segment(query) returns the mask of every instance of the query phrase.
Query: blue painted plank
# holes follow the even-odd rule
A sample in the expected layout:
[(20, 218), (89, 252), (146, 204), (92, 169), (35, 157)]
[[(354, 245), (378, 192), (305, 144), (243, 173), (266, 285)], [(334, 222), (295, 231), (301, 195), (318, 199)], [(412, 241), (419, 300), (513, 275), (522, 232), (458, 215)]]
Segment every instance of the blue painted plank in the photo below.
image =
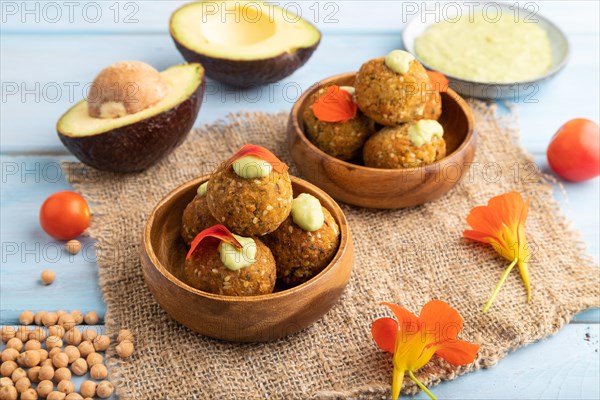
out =
[[(61, 309), (70, 310), (77, 309), (84, 313), (94, 309), (102, 318), (105, 310), (98, 283), (98, 273), (93, 242), (89, 237), (81, 237), (82, 249), (77, 255), (72, 255), (64, 249), (64, 242), (53, 239), (42, 230), (39, 224), (39, 208), (47, 196), (58, 191), (72, 189), (62, 175), (58, 158), (1, 157), (2, 179), (0, 218), (2, 222), (0, 226), (1, 245), (0, 282), (0, 323), (9, 323), (18, 321), (18, 315), (25, 310), (37, 311), (43, 309), (57, 310)], [(53, 284), (45, 286), (40, 283), (40, 272), (45, 269), (51, 269), (57, 274)]]
[[(177, 8), (188, 1), (163, 1), (83, 1), (69, 4), (65, 2), (52, 2), (48, 5), (40, 1), (30, 2), (26, 4), (20, 1), (2, 1), (3, 22), (3, 32), (8, 33), (22, 32), (53, 33), (67, 32), (72, 34), (89, 33), (95, 34), (114, 33), (167, 32), (170, 14)], [(294, 1), (270, 1), (300, 16), (314, 24), (326, 34), (349, 31), (367, 33), (398, 30), (409, 20), (425, 12), (436, 15), (439, 20), (452, 16), (456, 2), (436, 2), (380, 0)], [(518, 3), (534, 13), (531, 17), (540, 14), (552, 20), (565, 31), (576, 33), (587, 32), (597, 32), (598, 1), (556, 1), (532, 2), (527, 0), (515, 1), (504, 1), (511, 4)], [(474, 12), (483, 12), (483, 2), (471, 2)], [(529, 13), (517, 14), (518, 19), (528, 17)], [(494, 9), (490, 9), (489, 14), (493, 15)], [(222, 11), (218, 7), (215, 12)]]
[[(3, 152), (42, 151), (66, 151), (55, 134), (55, 122), (69, 106), (85, 95), (85, 85), (90, 83), (101, 68), (117, 60), (137, 59), (150, 63), (160, 70), (183, 61), (167, 34), (152, 35), (53, 36), (19, 35), (1, 35), (0, 40), (2, 51), (1, 64), (3, 85), (2, 114), (9, 117), (0, 118), (1, 144)], [(363, 61), (383, 55), (393, 49), (401, 46), (400, 32), (383, 34), (357, 35), (326, 35), (314, 55), (305, 66), (286, 79), (273, 85), (241, 91), (224, 88), (212, 81), (208, 81), (207, 92), (196, 125), (196, 127), (241, 109), (268, 111), (289, 110), (302, 91), (324, 78), (338, 73), (357, 70)], [(534, 95), (526, 96), (518, 100), (523, 145), (531, 152), (543, 152), (555, 131), (567, 120), (578, 116), (599, 120), (600, 100), (597, 89), (600, 85), (598, 73), (600, 44), (598, 34), (570, 35), (573, 48), (572, 58), (566, 69)], [(41, 59), (45, 68), (39, 68)], [(77, 58), (86, 62), (74, 62)]]

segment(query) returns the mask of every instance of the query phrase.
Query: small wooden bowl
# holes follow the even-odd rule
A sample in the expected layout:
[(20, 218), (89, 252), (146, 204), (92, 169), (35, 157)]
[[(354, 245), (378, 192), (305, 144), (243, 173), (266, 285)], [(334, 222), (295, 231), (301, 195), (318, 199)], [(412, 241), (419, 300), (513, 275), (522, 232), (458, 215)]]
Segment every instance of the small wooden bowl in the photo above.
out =
[(306, 179), (322, 189), (336, 199), (353, 205), (370, 208), (401, 208), (418, 205), (441, 197), (457, 184), (466, 173), (473, 159), (476, 143), (473, 118), (470, 108), (462, 98), (451, 89), (441, 94), (442, 102), (442, 114), (439, 121), (444, 128), (444, 137), (447, 148), (447, 156), (438, 162), (421, 167), (398, 169), (384, 169), (372, 168), (340, 160), (327, 154), (315, 146), (304, 133), (303, 113), (310, 97), (320, 88), (326, 85), (353, 86), (356, 73), (346, 73), (328, 78), (313, 86), (300, 97), (293, 107), (288, 121), (287, 140), (291, 155), (301, 173)]
[(209, 179), (207, 175), (178, 187), (161, 200), (151, 213), (144, 228), (141, 246), (141, 263), (144, 278), (151, 292), (161, 307), (176, 320), (194, 331), (210, 337), (237, 342), (253, 342), (273, 340), (290, 334), (307, 327), (324, 315), (339, 299), (349, 279), (354, 257), (350, 230), (343, 212), (333, 199), (316, 187), (298, 178), (291, 177), (294, 194), (308, 193), (318, 198), (323, 206), (329, 210), (339, 226), (341, 237), (339, 249), (331, 263), (319, 274), (307, 282), (295, 287), (260, 296), (226, 296), (203, 292), (188, 285), (181, 279), (187, 248), (180, 235), (182, 211), (196, 194), (198, 186)]

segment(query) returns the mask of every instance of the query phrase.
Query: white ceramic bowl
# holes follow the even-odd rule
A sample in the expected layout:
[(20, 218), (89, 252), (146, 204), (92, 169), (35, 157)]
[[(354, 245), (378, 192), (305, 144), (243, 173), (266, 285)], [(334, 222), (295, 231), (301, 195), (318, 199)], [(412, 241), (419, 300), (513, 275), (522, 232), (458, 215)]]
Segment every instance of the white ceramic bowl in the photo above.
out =
[[(493, 100), (513, 98), (515, 100), (536, 94), (541, 84), (548, 80), (564, 68), (568, 61), (569, 55), (569, 44), (566, 36), (559, 28), (550, 21), (537, 13), (533, 14), (531, 9), (520, 8), (518, 15), (522, 18), (530, 17), (537, 20), (540, 27), (547, 31), (552, 49), (552, 66), (548, 72), (538, 78), (532, 80), (508, 83), (480, 82), (468, 80), (445, 74), (450, 82), (450, 87), (463, 96)], [(425, 13), (415, 17), (408, 22), (403, 31), (403, 44), (406, 50), (413, 54), (424, 64), (427, 69), (436, 70), (425, 63), (416, 55), (414, 46), (416, 38), (422, 35), (428, 27), (436, 23), (440, 22), (441, 14), (451, 20), (458, 15), (468, 15), (469, 9), (467, 4), (455, 2), (452, 7), (444, 8), (448, 13)], [(494, 3), (494, 7), (498, 7), (504, 13), (515, 15), (515, 6), (511, 4)], [(474, 8), (475, 12), (482, 12), (484, 3), (477, 3), (480, 5)]]

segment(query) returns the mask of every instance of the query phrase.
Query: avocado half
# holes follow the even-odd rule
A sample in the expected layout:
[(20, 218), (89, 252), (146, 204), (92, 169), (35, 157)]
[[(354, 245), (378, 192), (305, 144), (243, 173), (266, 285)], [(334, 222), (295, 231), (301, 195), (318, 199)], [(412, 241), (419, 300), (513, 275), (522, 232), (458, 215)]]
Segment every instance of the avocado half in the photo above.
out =
[(167, 95), (154, 105), (136, 113), (116, 118), (107, 119), (91, 117), (88, 113), (88, 105), (86, 100), (79, 102), (62, 115), (57, 124), (58, 135), (63, 144), (82, 162), (97, 169), (115, 172), (134, 172), (146, 169), (168, 154), (182, 142), (192, 127), (199, 111), (205, 87), (203, 67), (198, 63), (173, 66), (160, 73), (169, 88)]
[(251, 87), (276, 82), (288, 76), (305, 63), (316, 49), (321, 37), (319, 30), (307, 21), (285, 9), (257, 1), (239, 1), (206, 1), (191, 3), (179, 8), (172, 14), (170, 22), (170, 34), (183, 57), (189, 62), (199, 62), (205, 67), (207, 76), (222, 83), (237, 87)]

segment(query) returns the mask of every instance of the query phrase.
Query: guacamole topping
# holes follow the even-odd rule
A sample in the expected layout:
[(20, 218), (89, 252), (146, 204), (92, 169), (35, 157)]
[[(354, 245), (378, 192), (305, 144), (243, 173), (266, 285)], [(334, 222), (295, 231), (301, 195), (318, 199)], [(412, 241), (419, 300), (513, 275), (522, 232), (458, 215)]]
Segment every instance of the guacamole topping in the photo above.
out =
[(441, 138), (443, 135), (443, 128), (441, 124), (435, 120), (419, 120), (418, 122), (408, 128), (408, 135), (411, 142), (415, 147), (420, 147), (425, 144), (430, 142), (433, 136), (437, 136)]
[(233, 162), (233, 168), (236, 174), (242, 178), (246, 179), (261, 178), (269, 175), (272, 171), (272, 165), (268, 162), (257, 157), (253, 156), (244, 156), (237, 159)]
[(244, 237), (233, 234), (233, 235), (242, 246), (242, 249), (238, 250), (232, 245), (224, 241), (220, 243), (218, 249), (221, 261), (224, 265), (227, 268), (234, 271), (247, 267), (253, 264), (256, 260), (257, 247), (255, 242), (252, 238)]
[(410, 64), (414, 59), (413, 55), (405, 51), (401, 50), (392, 50), (385, 58), (385, 62), (386, 66), (395, 72), (399, 74), (404, 74), (409, 71)]
[(427, 66), (448, 75), (477, 82), (510, 83), (531, 80), (544, 75), (552, 67), (552, 49), (547, 32), (536, 23), (521, 20), (515, 21), (514, 15), (505, 13), (497, 20), (486, 19), (481, 13), (469, 16), (465, 15), (457, 21), (444, 21), (430, 26), (415, 42), (415, 53)]
[(208, 181), (200, 185), (197, 190), (197, 195), (201, 197), (203, 197), (206, 195), (207, 191)]
[(306, 193), (302, 193), (297, 198), (293, 199), (291, 212), (293, 221), (305, 231), (311, 232), (319, 230), (324, 225), (324, 215), (321, 204), (318, 199), (311, 195)]

